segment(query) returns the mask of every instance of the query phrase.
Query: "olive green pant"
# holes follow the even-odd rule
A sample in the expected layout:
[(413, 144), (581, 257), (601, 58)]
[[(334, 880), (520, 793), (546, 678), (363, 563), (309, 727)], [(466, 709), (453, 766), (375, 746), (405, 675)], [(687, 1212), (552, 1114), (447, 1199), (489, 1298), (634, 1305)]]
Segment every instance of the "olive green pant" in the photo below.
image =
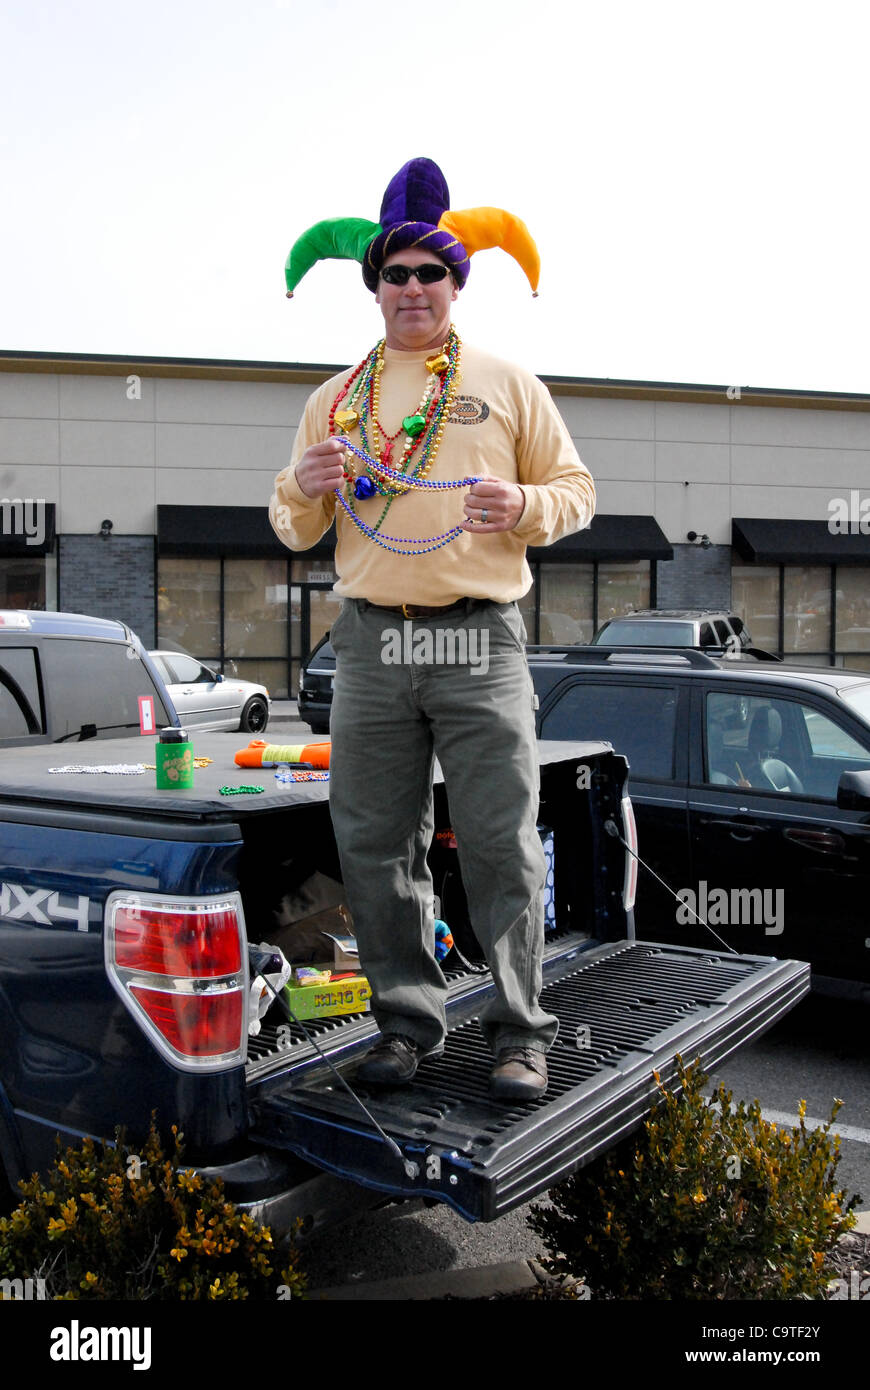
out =
[(434, 955), (433, 881), (426, 859), (433, 831), (432, 767), (437, 756), (443, 772), (471, 922), (491, 970), (498, 993), (482, 1010), (480, 1021), (493, 1052), (514, 1044), (546, 1051), (555, 1039), (558, 1021), (540, 1010), (545, 860), (537, 828), (539, 777), (531, 680), (525, 654), (525, 630), (516, 605), (469, 600), (434, 619), (412, 621), (361, 600), (345, 599), (330, 636), (337, 658), (331, 725), (330, 805), (347, 897), (359, 946), (361, 963), (372, 988), (372, 1010), (382, 1032), (406, 1034), (428, 1050), (444, 1037), (446, 982)]

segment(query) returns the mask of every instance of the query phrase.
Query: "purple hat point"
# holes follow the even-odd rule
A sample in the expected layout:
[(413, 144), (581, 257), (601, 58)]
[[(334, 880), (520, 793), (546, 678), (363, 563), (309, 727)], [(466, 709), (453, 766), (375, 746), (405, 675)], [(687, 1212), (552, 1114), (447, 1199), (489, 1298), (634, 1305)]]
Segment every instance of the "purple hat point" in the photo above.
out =
[(437, 225), (442, 215), (449, 207), (449, 190), (443, 174), (436, 162), (424, 157), (409, 160), (389, 182), (382, 201), (379, 220), (384, 229), (406, 221)]

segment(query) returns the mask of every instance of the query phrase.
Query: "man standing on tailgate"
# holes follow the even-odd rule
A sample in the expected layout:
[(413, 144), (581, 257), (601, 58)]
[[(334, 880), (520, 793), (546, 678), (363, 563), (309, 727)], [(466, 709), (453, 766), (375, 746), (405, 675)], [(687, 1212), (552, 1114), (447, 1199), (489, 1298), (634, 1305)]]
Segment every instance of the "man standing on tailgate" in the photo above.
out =
[[(404, 165), (385, 190), (379, 225), (355, 219), (318, 224), (296, 242), (286, 264), (288, 294), (319, 257), (357, 258), (385, 322), (385, 336), (351, 373), (342, 373), (318, 389), (307, 403), (289, 466), (278, 475), (269, 513), (278, 536), (295, 551), (309, 548), (337, 520), (336, 587), (344, 602), (330, 635), (337, 663), (331, 722), (330, 805), (346, 891), (380, 1036), (356, 1074), (368, 1084), (395, 1085), (411, 1080), (421, 1060), (444, 1050), (446, 982), (435, 959), (433, 886), (426, 860), (433, 830), (432, 770), (436, 755), (443, 771), (472, 925), (498, 989), (479, 1020), (496, 1058), (489, 1089), (498, 1100), (521, 1101), (540, 1097), (547, 1087), (546, 1053), (556, 1037), (557, 1020), (540, 1009), (545, 862), (537, 827), (539, 779), (531, 684), (518, 600), (532, 586), (525, 547), (545, 545), (588, 525), (594, 510), (594, 486), (547, 391), (534, 375), (462, 343), (450, 317), (475, 251), (501, 245), (517, 258), (535, 290), (540, 260), (524, 223), (494, 207), (451, 213), (446, 181), (431, 159), (415, 159)], [(404, 634), (403, 659), (396, 659), (396, 630)]]

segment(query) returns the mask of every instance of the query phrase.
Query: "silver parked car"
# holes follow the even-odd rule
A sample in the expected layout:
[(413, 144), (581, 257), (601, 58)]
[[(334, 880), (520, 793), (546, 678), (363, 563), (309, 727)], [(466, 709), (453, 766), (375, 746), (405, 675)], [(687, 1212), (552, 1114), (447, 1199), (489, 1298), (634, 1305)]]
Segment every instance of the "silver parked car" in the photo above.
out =
[(172, 651), (153, 651), (149, 653), (165, 682), (182, 724), (186, 727), (217, 730), (235, 730), (255, 734), (263, 732), (267, 727), (270, 710), (269, 690), (264, 686), (218, 673), (189, 655)]
[(596, 633), (592, 640), (592, 645), (643, 647), (685, 647), (722, 650), (736, 656), (753, 646), (749, 631), (739, 616), (722, 610), (680, 610), (639, 610), (609, 619)]

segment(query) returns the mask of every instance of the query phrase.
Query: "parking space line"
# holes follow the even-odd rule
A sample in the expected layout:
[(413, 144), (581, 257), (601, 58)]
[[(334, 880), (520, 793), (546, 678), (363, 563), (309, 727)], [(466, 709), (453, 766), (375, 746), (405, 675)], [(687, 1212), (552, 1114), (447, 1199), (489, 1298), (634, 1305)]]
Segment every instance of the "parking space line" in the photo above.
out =
[[(838, 1134), (842, 1139), (866, 1144), (870, 1144), (870, 1130), (863, 1128), (844, 1125), (835, 1120), (832, 1126), (832, 1133)], [(773, 1123), (791, 1128), (800, 1125), (799, 1117), (782, 1112), (764, 1109), (762, 1113), (763, 1119)], [(829, 1121), (816, 1118), (806, 1117), (804, 1123), (808, 1130), (823, 1126)]]

